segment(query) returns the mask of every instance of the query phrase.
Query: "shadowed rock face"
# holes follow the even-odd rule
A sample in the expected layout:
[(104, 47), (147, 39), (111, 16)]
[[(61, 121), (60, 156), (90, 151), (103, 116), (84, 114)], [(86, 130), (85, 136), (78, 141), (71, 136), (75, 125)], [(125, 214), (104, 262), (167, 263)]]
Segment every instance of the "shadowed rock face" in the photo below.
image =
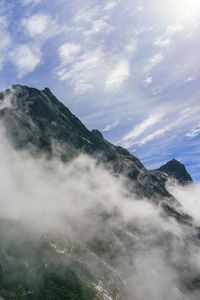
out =
[(164, 164), (166, 165), (161, 166), (158, 170), (162, 172), (167, 174), (170, 177), (176, 180), (181, 184), (184, 185), (190, 183), (194, 182), (193, 181), (190, 175), (187, 171), (184, 165), (182, 164), (178, 161), (174, 159)]
[[(140, 196), (149, 198), (157, 202), (165, 198), (173, 200), (173, 198), (164, 187), (168, 177), (172, 177), (185, 184), (193, 181), (182, 164), (174, 160), (157, 170), (153, 171), (148, 171), (138, 159), (125, 149), (119, 146), (115, 146), (108, 142), (98, 130), (89, 131), (79, 119), (71, 113), (69, 109), (54, 96), (48, 87), (41, 91), (37, 89), (18, 85), (14, 85), (12, 88), (0, 93), (0, 118), (13, 145), (17, 149), (27, 148), (35, 154), (45, 153), (51, 158), (55, 153), (54, 148), (60, 146), (59, 154), (61, 159), (67, 162), (80, 153), (85, 153), (93, 158), (96, 158), (99, 163), (103, 163), (107, 169), (117, 175), (124, 175), (128, 180), (129, 189)], [(168, 209), (167, 212), (172, 211)]]

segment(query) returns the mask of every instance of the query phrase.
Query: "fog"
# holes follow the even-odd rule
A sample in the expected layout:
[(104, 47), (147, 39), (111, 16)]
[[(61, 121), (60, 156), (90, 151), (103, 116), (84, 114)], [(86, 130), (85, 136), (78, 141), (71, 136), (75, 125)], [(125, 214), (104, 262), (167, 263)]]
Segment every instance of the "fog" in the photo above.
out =
[[(48, 160), (45, 156), (37, 158), (32, 156), (26, 151), (17, 151), (12, 148), (2, 131), (0, 135), (1, 140), (0, 149), (0, 218), (2, 226), (0, 231), (1, 249), (6, 250), (16, 243), (21, 252), (21, 260), (23, 260), (25, 239), (32, 240), (35, 248), (42, 239), (47, 239), (56, 252), (63, 253), (62, 259), (63, 263), (73, 256), (84, 262), (89, 270), (94, 274), (96, 282), (101, 282), (102, 287), (112, 294), (111, 281), (116, 280), (117, 284), (122, 285), (127, 299), (136, 300), (154, 300), (199, 299), (200, 295), (197, 291), (189, 291), (190, 282), (200, 274), (200, 250), (195, 227), (180, 224), (172, 217), (164, 217), (160, 208), (146, 199), (139, 199), (127, 190), (124, 178), (115, 176), (107, 171), (94, 160), (84, 155), (81, 155), (69, 163), (65, 164), (60, 161), (55, 154), (55, 159)], [(185, 211), (193, 217), (195, 224), (200, 224), (199, 203), (200, 191), (199, 187), (190, 186), (184, 188), (169, 184), (168, 189), (182, 204)], [(88, 250), (77, 255), (73, 250), (78, 244)], [(62, 241), (72, 245), (69, 251), (62, 245)], [(105, 272), (110, 272), (110, 281), (104, 278)], [(115, 299), (125, 299), (123, 295)], [(103, 271), (99, 270), (102, 265)]]
[(184, 208), (186, 212), (192, 216), (197, 226), (200, 226), (200, 184), (196, 183), (195, 185), (185, 186), (180, 186), (176, 183), (168, 183), (167, 187), (170, 193), (176, 198), (177, 198)]

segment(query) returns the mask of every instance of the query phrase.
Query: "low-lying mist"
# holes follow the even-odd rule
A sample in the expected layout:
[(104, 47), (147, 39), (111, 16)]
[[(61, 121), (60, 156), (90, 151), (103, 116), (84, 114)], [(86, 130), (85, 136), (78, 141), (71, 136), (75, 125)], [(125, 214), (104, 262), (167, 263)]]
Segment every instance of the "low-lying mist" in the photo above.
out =
[[(67, 263), (69, 257), (75, 258), (83, 263), (95, 277), (94, 282), (101, 282), (102, 287), (110, 292), (110, 299), (126, 299), (121, 296), (112, 294), (115, 277), (121, 282), (127, 299), (136, 300), (154, 300), (199, 299), (200, 294), (196, 288), (195, 281), (200, 275), (200, 251), (197, 230), (193, 227), (180, 224), (173, 218), (164, 216), (160, 208), (146, 199), (139, 199), (127, 190), (124, 177), (117, 177), (107, 171), (94, 160), (85, 155), (81, 155), (69, 163), (64, 164), (56, 157), (50, 160), (44, 157), (35, 158), (26, 151), (14, 151), (5, 137), (1, 133), (0, 158), (0, 220), (1, 226), (0, 233), (1, 249), (5, 254), (10, 249), (10, 245), (17, 246), (20, 262), (27, 255), (27, 251), (32, 255), (37, 249), (43, 240), (47, 241), (62, 258), (63, 264)], [(186, 212), (190, 214), (198, 226), (200, 222), (199, 211), (200, 188), (192, 186), (186, 187), (171, 186), (167, 188), (183, 206)], [(27, 240), (30, 245), (24, 249)], [(82, 249), (77, 252), (77, 244)], [(104, 275), (108, 272), (107, 279)]]
[(200, 226), (200, 184), (196, 183), (195, 185), (183, 186), (181, 186), (175, 183), (171, 184), (168, 184), (167, 188), (172, 195), (179, 200), (186, 212), (190, 215), (191, 215), (193, 219), (197, 226)]

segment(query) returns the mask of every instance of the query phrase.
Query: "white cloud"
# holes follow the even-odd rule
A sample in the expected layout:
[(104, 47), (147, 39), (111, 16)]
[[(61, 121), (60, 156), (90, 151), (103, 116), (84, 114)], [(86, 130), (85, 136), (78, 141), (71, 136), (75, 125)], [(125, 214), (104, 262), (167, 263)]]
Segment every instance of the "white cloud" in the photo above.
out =
[[(174, 128), (179, 126), (179, 128), (181, 131), (189, 124), (191, 120), (191, 115), (195, 120), (195, 115), (194, 117), (193, 113), (196, 113), (196, 108), (195, 106), (194, 110), (191, 108), (187, 109), (181, 113), (180, 113), (178, 119), (177, 117), (177, 113), (174, 112), (181, 108), (179, 107), (175, 107), (174, 105), (174, 107), (167, 109), (167, 107), (162, 107), (162, 111), (164, 110), (165, 112), (157, 115), (157, 114), (151, 116), (140, 124), (134, 127), (133, 131), (132, 131), (124, 137), (121, 139), (120, 144), (121, 144), (125, 147), (130, 147), (134, 145), (142, 146), (158, 137), (160, 137), (164, 135), (169, 131)], [(158, 129), (138, 140), (137, 139), (137, 138), (153, 125), (159, 122), (163, 121), (159, 127), (161, 128), (159, 129)], [(200, 127), (196, 128), (196, 129), (186, 135), (187, 137), (191, 137), (196, 135), (200, 133)], [(168, 121), (166, 126), (165, 118), (161, 118), (165, 115), (166, 115), (168, 116)], [(178, 130), (173, 130), (174, 137), (176, 137), (177, 131)], [(170, 115), (172, 114), (172, 109), (175, 114), (174, 116)], [(169, 123), (169, 117), (172, 119)]]
[(43, 14), (38, 13), (38, 14), (33, 15), (30, 17), (22, 20), (21, 22), (22, 24), (25, 28), (29, 35), (33, 38), (35, 38), (41, 36), (46, 40), (46, 39), (55, 35), (59, 33), (62, 29), (62, 27), (59, 27), (57, 24), (49, 15)]
[(154, 43), (155, 46), (158, 46), (162, 48), (164, 47), (168, 47), (171, 43), (171, 39), (169, 38), (161, 37), (157, 37)]
[(101, 33), (105, 35), (105, 34), (109, 34), (113, 29), (112, 25), (108, 24), (109, 16), (105, 14), (105, 10), (99, 5), (91, 5), (87, 6), (86, 4), (85, 8), (80, 11), (75, 18), (75, 21), (78, 22), (82, 33), (88, 37)]
[(117, 64), (110, 72), (107, 77), (106, 82), (106, 89), (110, 90), (111, 89), (117, 89), (121, 87), (129, 77), (130, 75), (130, 66), (128, 61), (126, 60), (120, 60)]
[(148, 60), (148, 62), (144, 69), (144, 71), (149, 78), (151, 77), (150, 73), (152, 70), (153, 69), (163, 61), (164, 57), (163, 53), (161, 52), (160, 52), (156, 54)]
[(95, 19), (100, 15), (100, 10), (98, 6), (94, 6), (90, 7), (86, 6), (85, 8), (79, 11), (78, 12), (76, 16), (75, 17), (75, 21), (78, 22), (90, 23), (91, 22)]
[[(67, 82), (72, 88), (75, 93), (82, 94), (93, 90), (110, 91), (114, 92), (121, 88), (130, 75), (130, 62), (133, 55), (137, 49), (137, 40), (133, 38), (131, 34), (127, 34), (124, 36), (124, 40), (120, 45), (113, 40), (113, 48), (107, 47), (107, 34), (111, 32), (114, 29), (112, 19), (110, 12), (113, 7), (118, 4), (118, 1), (106, 1), (97, 5), (93, 5), (92, 1), (89, 1), (81, 5), (79, 10), (75, 14), (73, 21), (75, 24), (73, 28), (77, 35), (82, 35), (78, 43), (68, 42), (62, 45), (58, 49), (58, 53), (60, 60), (60, 65), (57, 69), (57, 73), (59, 80)], [(98, 34), (101, 34), (101, 39), (99, 40)]]
[(135, 144), (134, 140), (142, 134), (148, 129), (152, 126), (159, 122), (160, 121), (162, 116), (160, 115), (152, 115), (146, 120), (145, 120), (139, 124), (134, 127), (132, 131), (122, 138), (121, 143), (122, 143), (124, 147), (130, 147), (134, 144)]
[(0, 71), (3, 67), (3, 66), (5, 59), (7, 55), (7, 50), (8, 52), (9, 47), (11, 44), (11, 37), (7, 29), (7, 21), (5, 16), (0, 16)]
[(138, 6), (137, 8), (137, 12), (139, 12), (139, 13), (143, 11), (144, 11), (144, 7), (142, 6)]
[(194, 118), (194, 116), (196, 113), (199, 118), (200, 107), (199, 103), (198, 105), (193, 105), (189, 107), (188, 107), (181, 112), (181, 116), (185, 117)]
[(102, 19), (95, 19), (97, 20), (93, 20), (92, 24), (91, 29), (87, 30), (83, 32), (85, 34), (83, 35), (89, 36), (93, 34), (97, 34), (103, 32), (104, 34), (106, 33), (110, 33), (112, 30), (113, 29), (112, 26), (108, 25), (107, 22), (106, 22)]
[(39, 49), (35, 47), (32, 47), (29, 45), (24, 44), (17, 47), (11, 52), (9, 53), (10, 59), (12, 62), (16, 67), (18, 71), (18, 75), (21, 79), (23, 77), (30, 72), (31, 72), (38, 66), (41, 61), (41, 53)]
[(41, 34), (46, 30), (49, 22), (49, 16), (40, 14), (36, 14), (27, 19), (23, 19), (22, 22), (22, 23), (26, 28), (30, 35), (31, 36), (33, 37)]
[[(103, 53), (100, 48), (92, 51), (86, 51), (82, 54), (78, 56), (78, 48), (73, 47), (75, 53), (73, 53), (75, 60), (72, 59), (72, 53), (66, 57), (63, 52), (63, 58), (67, 59), (63, 65), (63, 60), (62, 58), (61, 64), (57, 73), (60, 80), (63, 81), (68, 81), (73, 88), (76, 94), (82, 94), (89, 90), (93, 90), (93, 83), (96, 77), (96, 73), (99, 68), (99, 71), (101, 67), (104, 63), (103, 57)], [(69, 61), (71, 59), (71, 66), (65, 66)]]
[(150, 64), (151, 69), (152, 68), (160, 63), (164, 58), (163, 54), (161, 53), (159, 53), (155, 55), (149, 60)]
[(115, 8), (117, 4), (116, 2), (112, 1), (108, 3), (107, 3), (104, 8), (104, 10), (111, 10)]
[(174, 35), (183, 31), (183, 26), (180, 22), (176, 22), (172, 24), (167, 27), (165, 35), (169, 37), (170, 38), (172, 38)]
[(191, 138), (193, 138), (199, 135), (200, 133), (200, 124), (199, 126), (191, 130), (192, 131), (188, 133), (187, 132), (186, 137)]
[(156, 131), (148, 135), (139, 141), (138, 140), (135, 144), (141, 145), (145, 145), (148, 142), (153, 140), (158, 137), (163, 135), (173, 127), (172, 125), (169, 125)]
[(154, 41), (154, 46), (157, 46), (161, 48), (166, 48), (171, 45), (173, 37), (178, 33), (182, 32), (183, 31), (183, 27), (181, 23), (177, 22), (176, 22), (172, 24), (167, 26), (166, 30), (163, 35), (160, 36), (156, 38), (155, 43)]
[(127, 44), (125, 47), (125, 52), (126, 50), (127, 54), (132, 55), (136, 52), (138, 47), (138, 43), (136, 39), (131, 39)]
[(197, 79), (193, 76), (191, 76), (187, 78), (187, 82), (195, 81)]
[(100, 47), (93, 50), (88, 50), (78, 44), (72, 43), (65, 43), (58, 49), (58, 53), (61, 60), (61, 62), (57, 72), (59, 80), (68, 82), (72, 87), (76, 94), (82, 94), (95, 88), (98, 89), (105, 89), (108, 91), (112, 90), (114, 92), (121, 87), (130, 75), (130, 70), (129, 61), (124, 59), (117, 55), (112, 57), (108, 52), (104, 51), (104, 49)]
[(144, 85), (147, 86), (151, 85), (152, 81), (152, 77), (150, 76), (151, 77), (147, 77), (144, 81)]
[(61, 46), (60, 46), (58, 50), (60, 59), (61, 59), (62, 63), (62, 64), (71, 63), (72, 63), (78, 54), (80, 53), (81, 49), (80, 45), (75, 43), (66, 43)]
[(143, 25), (139, 28), (134, 30), (134, 34), (136, 37), (141, 35), (146, 32), (150, 32), (155, 28), (152, 26), (145, 26)]
[(150, 134), (146, 136), (140, 140), (138, 141), (136, 141), (132, 144), (135, 144), (141, 146), (146, 144), (146, 143), (151, 141), (158, 137), (162, 136), (167, 132), (171, 130), (171, 129), (175, 127), (179, 124), (184, 120), (184, 118), (182, 115), (181, 117), (174, 121), (168, 125), (164, 126), (166, 127), (161, 128)]
[(3, 30), (0, 30), (0, 51), (3, 50), (9, 46), (11, 42), (11, 38), (9, 33)]
[[(200, 185), (198, 184), (186, 186), (180, 186), (168, 183), (167, 187), (169, 191), (183, 206), (186, 212), (191, 216), (192, 216), (195, 222), (199, 227), (200, 223), (200, 217), (199, 219), (200, 213), (200, 200), (199, 202), (200, 196)], [(197, 263), (197, 262), (198, 261), (194, 262)]]
[(166, 30), (165, 30), (164, 34), (156, 38), (154, 42), (154, 46), (157, 46), (161, 48), (166, 48), (171, 45), (174, 37), (178, 34), (184, 33), (185, 37), (189, 37), (197, 27), (198, 23), (197, 23), (196, 19), (193, 18), (189, 20), (190, 21), (189, 23), (185, 23), (185, 20), (189, 21), (188, 20), (187, 17), (180, 17), (182, 18), (177, 18), (175, 22), (167, 26)]
[(106, 126), (102, 131), (104, 132), (109, 131), (115, 128), (119, 123), (120, 122), (116, 120), (115, 122)]

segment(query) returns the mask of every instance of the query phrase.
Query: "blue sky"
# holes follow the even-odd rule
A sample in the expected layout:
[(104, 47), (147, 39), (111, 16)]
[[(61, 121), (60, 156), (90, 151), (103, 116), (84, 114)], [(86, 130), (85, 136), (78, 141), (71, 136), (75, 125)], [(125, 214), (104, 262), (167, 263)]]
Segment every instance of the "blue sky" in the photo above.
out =
[(98, 128), (109, 141), (127, 148), (142, 161), (147, 168), (157, 168), (169, 159), (176, 158), (184, 163), (195, 180), (200, 181), (200, 93), (200, 2), (196, 0), (114, 0), (56, 0), (52, 1), (36, 0), (0, 0), (0, 89), (2, 90), (16, 83), (32, 86), (41, 89), (48, 86), (60, 100), (66, 104), (86, 125), (89, 129)]

